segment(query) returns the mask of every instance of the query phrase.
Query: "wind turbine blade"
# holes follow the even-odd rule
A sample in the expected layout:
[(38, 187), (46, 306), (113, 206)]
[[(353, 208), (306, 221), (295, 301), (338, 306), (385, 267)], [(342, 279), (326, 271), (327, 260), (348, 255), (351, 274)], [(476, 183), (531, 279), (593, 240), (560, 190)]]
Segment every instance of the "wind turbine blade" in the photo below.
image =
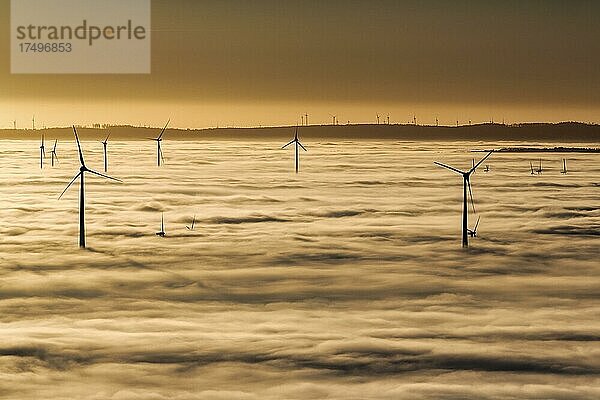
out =
[(58, 198), (59, 201), (61, 198), (69, 188), (81, 174), (81, 172), (79, 172), (72, 180), (63, 191), (59, 197)]
[(170, 122), (170, 118), (162, 130), (159, 136), (158, 135), (158, 139), (162, 139), (161, 138), (163, 135), (166, 129)]
[(479, 215), (475, 226), (474, 229), (475, 233), (477, 230), (480, 219), (480, 216)]
[(469, 174), (471, 173), (489, 157), (493, 152), (493, 150), (492, 150), (483, 158), (476, 164), (473, 166), (469, 172)]
[(472, 190), (470, 182), (470, 180), (467, 180), (469, 192), (471, 203), (473, 211), (473, 213), (476, 213), (475, 209), (473, 196), (472, 194)]
[(104, 143), (108, 142), (109, 136), (110, 138), (111, 133), (109, 133), (106, 138), (104, 142), (106, 142)]
[(75, 126), (73, 126), (74, 133), (76, 140), (78, 148), (81, 165), (83, 166), (85, 165), (81, 147), (80, 144), (77, 132)]
[(101, 177), (102, 177), (122, 183), (123, 181), (119, 179), (111, 177), (107, 175), (105, 175), (95, 171), (87, 169), (87, 172), (97, 175)]
[(308, 151), (307, 150), (298, 140), (298, 144), (304, 151)]
[(460, 174), (464, 174), (464, 172), (459, 170), (455, 168), (438, 162), (435, 162), (433, 163), (444, 168), (451, 170)]
[(282, 149), (286, 148), (286, 147), (295, 142), (295, 139), (291, 141), (290, 142), (283, 146), (282, 145)]
[(53, 152), (55, 152), (57, 144), (57, 140), (56, 139), (53, 147)]
[(147, 138), (145, 139), (156, 141), (158, 141), (160, 139), (154, 138), (145, 137)]

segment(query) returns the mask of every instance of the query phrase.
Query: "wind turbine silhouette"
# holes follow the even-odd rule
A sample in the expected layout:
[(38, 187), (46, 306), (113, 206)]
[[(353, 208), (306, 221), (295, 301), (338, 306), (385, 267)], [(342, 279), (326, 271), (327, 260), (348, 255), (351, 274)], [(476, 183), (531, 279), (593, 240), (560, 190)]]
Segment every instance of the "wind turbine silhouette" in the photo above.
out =
[(107, 148), (108, 140), (110, 136), (110, 132), (105, 139), (105, 140), (101, 142), (103, 145), (104, 164), (104, 172), (107, 172), (108, 163), (107, 152)]
[(295, 172), (298, 173), (299, 167), (299, 146), (305, 151), (307, 151), (305, 147), (301, 144), (298, 138), (298, 127), (296, 127), (294, 139), (282, 147), (282, 149), (284, 149), (288, 146), (293, 143), (295, 143)]
[(86, 172), (115, 181), (122, 182), (121, 180), (105, 175), (89, 169), (85, 164), (81, 147), (75, 126), (73, 126), (74, 133), (78, 148), (80, 163), (81, 165), (79, 171), (63, 191), (58, 199), (60, 200), (65, 193), (78, 178), (80, 178), (80, 194), (79, 198), (80, 202), (79, 209), (79, 244), (80, 248), (86, 248), (85, 231), (85, 193), (84, 178)]
[(54, 164), (55, 158), (58, 162), (58, 158), (56, 153), (57, 141), (56, 139), (52, 150), (51, 151), (51, 166), (54, 167)]
[(165, 237), (166, 235), (164, 227), (164, 213), (161, 213), (161, 229), (160, 231), (156, 233), (156, 235), (161, 237)]
[(167, 127), (170, 122), (170, 118), (165, 126), (161, 131), (161, 132), (157, 138), (148, 138), (149, 140), (153, 140), (157, 142), (157, 165), (161, 167), (161, 159), (164, 164), (164, 159), (161, 148), (162, 137)]
[(191, 231), (194, 230), (195, 223), (196, 217), (196, 215), (194, 215), (193, 218), (191, 225), (189, 226), (186, 225), (186, 228)]
[(437, 165), (450, 170), (457, 173), (461, 174), (463, 177), (463, 204), (462, 227), (462, 247), (468, 247), (468, 218), (467, 195), (467, 188), (471, 199), (471, 204), (473, 208), (473, 212), (475, 212), (474, 204), (472, 195), (472, 191), (470, 181), (470, 177), (477, 167), (483, 163), (494, 151), (491, 151), (483, 158), (469, 170), (465, 172), (444, 164), (437, 162), (433, 163)]
[(44, 169), (43, 168), (43, 161), (45, 157), (45, 151), (44, 140), (44, 136), (43, 133), (41, 138), (40, 155), (40, 168)]
[(566, 163), (566, 159), (563, 159), (563, 167), (561, 171), (561, 174), (567, 174), (568, 172)]

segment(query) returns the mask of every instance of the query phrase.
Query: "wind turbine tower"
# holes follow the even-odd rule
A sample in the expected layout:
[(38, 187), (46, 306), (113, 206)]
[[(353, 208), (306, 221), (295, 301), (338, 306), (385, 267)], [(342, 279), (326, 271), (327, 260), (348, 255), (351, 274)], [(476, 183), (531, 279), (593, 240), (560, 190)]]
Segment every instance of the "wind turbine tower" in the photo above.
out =
[(41, 137), (40, 154), (40, 168), (44, 169), (43, 168), (43, 161), (45, 157), (45, 149), (44, 140), (44, 136), (42, 133)]
[(107, 148), (108, 140), (110, 136), (110, 132), (105, 139), (105, 140), (101, 142), (103, 145), (103, 152), (104, 168), (104, 172), (107, 172), (108, 164), (107, 152)]
[(293, 143), (295, 144), (295, 172), (298, 173), (299, 169), (299, 147), (300, 147), (305, 151), (307, 151), (305, 147), (301, 144), (298, 138), (298, 128), (296, 127), (294, 139), (282, 147), (282, 149), (284, 149), (288, 146)]
[(463, 203), (462, 226), (462, 246), (466, 248), (468, 245), (468, 218), (467, 193), (470, 195), (471, 203), (474, 212), (475, 212), (471, 186), (470, 181), (470, 176), (476, 169), (480, 165), (494, 152), (491, 151), (468, 171), (462, 171), (455, 168), (438, 162), (433, 163), (442, 167), (462, 175), (463, 179)]
[(55, 158), (58, 162), (58, 158), (56, 153), (57, 141), (56, 139), (52, 150), (51, 151), (51, 166), (54, 167), (54, 164)]
[(170, 118), (165, 126), (161, 131), (161, 132), (157, 138), (148, 138), (149, 140), (153, 140), (157, 142), (157, 166), (161, 167), (161, 160), (164, 164), (164, 159), (161, 147), (162, 137), (167, 127), (170, 122)]
[(59, 197), (59, 200), (77, 179), (80, 178), (80, 193), (79, 198), (80, 202), (79, 207), (79, 244), (80, 248), (86, 248), (85, 227), (85, 191), (84, 180), (86, 172), (95, 175), (119, 182), (123, 182), (121, 180), (102, 174), (87, 168), (85, 164), (83, 155), (75, 126), (73, 126), (74, 133), (78, 148), (80, 164), (80, 168), (79, 171), (63, 191)]

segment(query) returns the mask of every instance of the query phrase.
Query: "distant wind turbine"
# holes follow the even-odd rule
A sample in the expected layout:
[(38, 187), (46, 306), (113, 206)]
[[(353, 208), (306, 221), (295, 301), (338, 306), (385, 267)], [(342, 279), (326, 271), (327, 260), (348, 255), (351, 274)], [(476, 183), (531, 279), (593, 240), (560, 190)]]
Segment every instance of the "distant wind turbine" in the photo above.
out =
[(190, 226), (187, 226), (186, 224), (186, 228), (191, 231), (195, 230), (194, 229), (196, 217), (196, 215), (194, 215)]
[(44, 140), (44, 136), (43, 133), (41, 137), (40, 154), (40, 168), (44, 169), (43, 168), (43, 161), (45, 157), (45, 149)]
[(468, 247), (468, 218), (467, 195), (467, 189), (471, 199), (471, 203), (474, 212), (475, 212), (471, 186), (470, 181), (470, 177), (477, 167), (483, 163), (494, 151), (490, 151), (490, 152), (469, 170), (465, 172), (444, 164), (438, 162), (434, 162), (435, 164), (452, 171), (461, 174), (463, 178), (463, 204), (462, 227), (462, 247)]
[(84, 180), (86, 172), (102, 177), (119, 182), (123, 182), (121, 180), (105, 175), (89, 169), (86, 167), (81, 147), (75, 126), (73, 126), (74, 133), (78, 148), (80, 163), (80, 168), (77, 174), (62, 192), (58, 199), (60, 200), (65, 193), (78, 178), (80, 178), (80, 193), (79, 198), (80, 202), (79, 209), (79, 244), (80, 248), (86, 248), (85, 231), (85, 191)]
[(378, 125), (380, 122), (380, 115), (378, 114), (376, 114), (377, 122)]
[(282, 147), (282, 149), (286, 148), (288, 146), (293, 143), (295, 143), (295, 172), (298, 173), (299, 169), (299, 147), (300, 147), (305, 151), (307, 151), (305, 147), (301, 144), (298, 138), (298, 128), (296, 127), (294, 139)]
[(164, 164), (164, 158), (163, 156), (161, 147), (162, 137), (167, 127), (170, 122), (170, 118), (165, 126), (161, 131), (161, 132), (157, 138), (148, 138), (149, 140), (153, 140), (157, 142), (157, 165), (161, 167), (161, 159)]
[(165, 237), (166, 235), (164, 227), (164, 213), (161, 213), (161, 226), (160, 231), (156, 233), (156, 235), (161, 237)]
[(101, 142), (103, 145), (104, 164), (104, 172), (107, 172), (108, 164), (107, 152), (107, 148), (108, 140), (110, 136), (110, 132), (105, 139), (105, 140)]
[(51, 166), (54, 167), (54, 166), (55, 158), (57, 162), (58, 160), (58, 158), (56, 153), (57, 141), (56, 139), (52, 150), (51, 151)]
[(538, 169), (535, 170), (535, 172), (539, 175), (543, 173), (542, 160), (540, 157), (539, 161), (539, 165)]
[(567, 170), (566, 159), (563, 159), (563, 167), (561, 171), (561, 174), (567, 174), (568, 172)]

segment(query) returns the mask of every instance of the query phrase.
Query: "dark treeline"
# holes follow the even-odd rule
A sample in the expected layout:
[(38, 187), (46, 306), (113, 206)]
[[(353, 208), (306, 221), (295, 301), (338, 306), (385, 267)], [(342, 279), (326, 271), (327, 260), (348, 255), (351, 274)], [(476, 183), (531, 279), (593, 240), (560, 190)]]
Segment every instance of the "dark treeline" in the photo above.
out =
[[(382, 124), (328, 125), (302, 126), (298, 128), (300, 137), (305, 139), (322, 140), (390, 140), (431, 141), (459, 140), (474, 141), (546, 141), (600, 143), (600, 125), (567, 122), (554, 124), (540, 123), (507, 125), (499, 124), (484, 124), (452, 127), (448, 126), (434, 126)], [(284, 140), (293, 136), (295, 126), (283, 126), (281, 127), (227, 128), (184, 129), (168, 128), (165, 134), (165, 140), (231, 140), (246, 139), (250, 140), (275, 139)], [(77, 128), (83, 139), (103, 139), (110, 131), (111, 139), (141, 140), (155, 136), (161, 131), (160, 127), (152, 128), (128, 126), (114, 126), (107, 128)], [(41, 130), (0, 129), (0, 139), (16, 139), (37, 140), (43, 132), (48, 139), (73, 139), (72, 128), (49, 128)]]

